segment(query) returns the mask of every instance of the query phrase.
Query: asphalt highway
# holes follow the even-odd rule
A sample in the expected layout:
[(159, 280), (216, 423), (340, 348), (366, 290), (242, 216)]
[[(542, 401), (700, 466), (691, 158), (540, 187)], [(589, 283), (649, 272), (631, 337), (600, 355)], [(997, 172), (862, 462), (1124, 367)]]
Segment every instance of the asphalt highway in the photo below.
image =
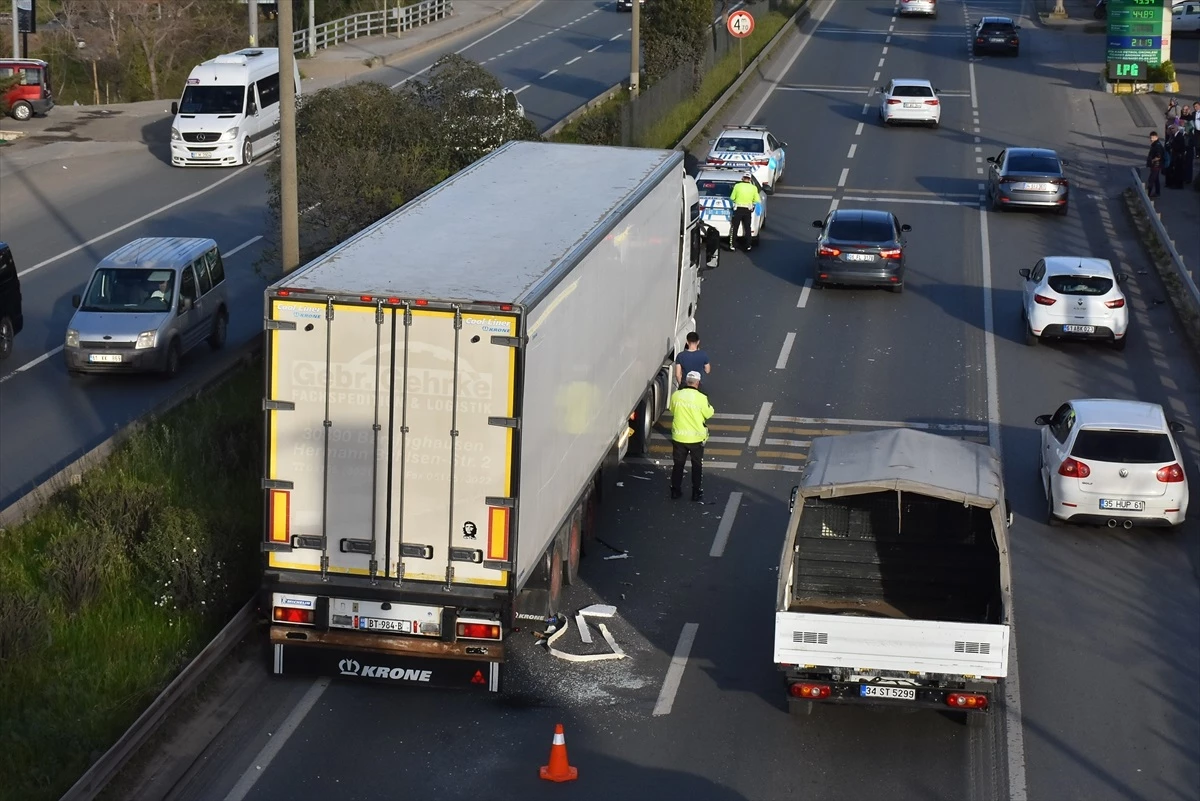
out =
[[(267, 801), (280, 798), (599, 799), (1196, 799), (1200, 764), (1200, 593), (1197, 588), (1197, 515), (1178, 532), (1047, 527), (1036, 468), (1038, 434), (1032, 419), (1072, 397), (1127, 397), (1159, 402), (1190, 429), (1180, 440), (1195, 483), (1200, 380), (1125, 219), (1089, 95), (1088, 48), (1103, 47), (1103, 38), (1045, 30), (1025, 18), (1019, 59), (968, 58), (968, 20), (985, 13), (1022, 14), (1019, 2), (942, 0), (937, 21), (897, 19), (888, 0), (821, 0), (798, 41), (774, 61), (790, 67), (768, 95), (763, 87), (747, 91), (729, 121), (764, 123), (789, 145), (788, 172), (769, 205), (761, 247), (751, 254), (728, 254), (706, 280), (699, 324), (714, 370), (706, 385), (717, 409), (704, 505), (667, 500), (668, 444), (660, 439), (649, 460), (627, 462), (602, 514), (601, 531), (567, 600), (570, 612), (596, 600), (618, 606), (610, 629), (630, 659), (584, 665), (557, 661), (519, 633), (505, 697), (399, 690), (335, 680), (271, 679), (255, 669), (231, 707), (228, 726), (169, 798)], [(788, 495), (811, 438), (902, 423), (992, 444), (1002, 450), (1011, 505), (1016, 632), (1004, 713), (977, 730), (939, 713), (820, 709), (810, 718), (790, 718), (771, 656), (774, 591)], [(1053, 254), (1105, 256), (1130, 276), (1133, 336), (1125, 353), (1084, 345), (1023, 345), (1018, 320), (1018, 269)], [(890, 209), (911, 226), (906, 292), (812, 288), (813, 222), (835, 206)], [(983, 159), (1009, 145), (1055, 146), (1071, 163), (1072, 207), (1068, 217), (982, 211)], [(893, 77), (929, 78), (944, 92), (941, 129), (885, 129), (876, 122), (873, 89)], [(537, 779), (556, 722), (563, 722), (579, 781), (560, 787)]]
[[(0, 194), (0, 239), (11, 244), (22, 276), (25, 329), (16, 339), (13, 353), (0, 370), (0, 508), (7, 506), (123, 425), (137, 418), (173, 392), (172, 384), (149, 377), (117, 376), (68, 380), (59, 350), (72, 310), (69, 299), (82, 288), (96, 262), (125, 242), (141, 236), (211, 236), (226, 252), (245, 246), (228, 261), (232, 304), (228, 345), (235, 346), (257, 335), (261, 327), (261, 279), (252, 268), (262, 249), (266, 206), (265, 159), (247, 168), (216, 170), (171, 168), (166, 147), (170, 118), (148, 118), (140, 137), (155, 144), (85, 142), (53, 145), (55, 156), (16, 170), (5, 169)], [(520, 96), (529, 116), (543, 129), (628, 75), (630, 15), (617, 12), (609, 0), (543, 0), (521, 16), (447, 42), (445, 49), (483, 63)], [(355, 77), (395, 85), (425, 72), (442, 53), (428, 52)], [(201, 348), (184, 361), (184, 372), (195, 370), (214, 356)]]

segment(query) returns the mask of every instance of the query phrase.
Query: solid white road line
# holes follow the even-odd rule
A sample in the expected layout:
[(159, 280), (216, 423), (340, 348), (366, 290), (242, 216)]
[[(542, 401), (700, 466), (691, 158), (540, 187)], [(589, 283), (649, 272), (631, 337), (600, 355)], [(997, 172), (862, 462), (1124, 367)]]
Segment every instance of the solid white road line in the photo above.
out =
[(279, 730), (273, 733), (270, 740), (256, 756), (251, 764), (226, 797), (224, 801), (242, 801), (261, 777), (266, 769), (306, 717), (331, 682), (331, 678), (325, 677), (316, 680), (284, 721)]
[(756, 448), (760, 446), (770, 417), (773, 404), (772, 402), (764, 402), (756, 419), (752, 430), (750, 439), (749, 446)]
[(769, 446), (775, 446), (801, 448), (811, 447), (811, 440), (799, 440), (772, 438), (766, 438), (763, 443)]
[[(814, 37), (809, 34), (799, 45), (783, 66), (782, 70), (778, 73), (781, 78), (787, 74), (801, 54)], [(777, 83), (772, 85), (747, 116), (745, 124), (752, 124), (754, 120), (773, 93), (779, 87)], [(836, 0), (830, 0), (815, 18), (817, 22), (813, 30), (813, 34), (820, 28)]]
[(893, 26), (889, 30), (875, 29), (824, 28), (821, 33), (843, 34), (897, 36), (922, 37), (960, 38), (961, 34), (941, 32), (910, 31), (896, 33)]
[(263, 235), (259, 235), (252, 238), (232, 249), (223, 253), (223, 258), (230, 258), (232, 257), (244, 249), (252, 245), (262, 239)]
[(754, 470), (761, 470), (785, 472), (801, 472), (803, 469), (803, 465), (768, 463), (756, 463), (752, 466)]
[(657, 701), (651, 714), (656, 717), (670, 714), (698, 628), (698, 623), (686, 623), (683, 628)]
[(839, 188), (844, 187), (847, 181), (849, 172), (849, 168), (843, 168), (842, 170), (837, 184)]
[[(533, 11), (545, 1), (543, 0), (537, 0), (534, 5), (511, 20), (498, 28), (473, 41), (454, 53), (461, 54), (505, 29), (510, 26), (518, 22), (525, 16)], [(411, 80), (427, 72), (432, 68), (432, 64), (392, 85), (391, 88), (396, 89)]]
[(743, 495), (741, 491), (733, 491), (730, 495), (720, 521), (710, 552), (710, 557), (721, 557), (725, 550)]
[(870, 90), (854, 88), (826, 87), (810, 86), (779, 86), (774, 90), (779, 91), (793, 91), (808, 92), (856, 94), (868, 94)]
[(774, 369), (780, 370), (785, 369), (791, 351), (795, 340), (796, 334), (790, 331), (786, 336)]
[(970, 62), (968, 65), (970, 88), (970, 94), (973, 110), (978, 108), (974, 62)]
[(857, 144), (851, 144), (847, 155), (847, 159), (853, 159), (857, 148)]
[(751, 414), (733, 413), (724, 413), (718, 412), (713, 415), (713, 419), (726, 419), (750, 421), (755, 419), (755, 415)]
[(781, 422), (811, 425), (855, 426), (885, 428), (912, 428), (922, 430), (988, 432), (990, 426), (978, 424), (939, 424), (916, 422), (869, 420), (837, 418), (821, 418), (774, 415), (769, 419), (773, 422)]
[(797, 308), (805, 308), (809, 299), (813, 284), (812, 279), (805, 279), (797, 304)]

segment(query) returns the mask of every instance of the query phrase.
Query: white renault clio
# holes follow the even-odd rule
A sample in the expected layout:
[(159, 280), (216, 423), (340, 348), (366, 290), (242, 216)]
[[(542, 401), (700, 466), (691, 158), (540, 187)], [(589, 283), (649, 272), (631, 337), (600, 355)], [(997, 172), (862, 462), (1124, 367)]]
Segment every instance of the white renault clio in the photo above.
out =
[(1058, 338), (1099, 340), (1109, 342), (1118, 350), (1124, 350), (1128, 325), (1128, 302), (1120, 287), (1129, 276), (1114, 273), (1111, 263), (1104, 258), (1045, 257), (1032, 268), (1020, 269), (1019, 274), (1023, 277), (1022, 295), (1026, 345), (1036, 345), (1039, 339)]
[(1183, 432), (1183, 425), (1166, 419), (1162, 406), (1153, 403), (1107, 399), (1083, 399), (1066, 402), (1052, 415), (1040, 415), (1034, 422), (1041, 427), (1040, 474), (1048, 505), (1047, 518), (1050, 525), (1062, 520), (1131, 528), (1136, 524), (1152, 526), (1177, 526), (1185, 520), (1189, 497), (1181, 453), (1172, 433)]

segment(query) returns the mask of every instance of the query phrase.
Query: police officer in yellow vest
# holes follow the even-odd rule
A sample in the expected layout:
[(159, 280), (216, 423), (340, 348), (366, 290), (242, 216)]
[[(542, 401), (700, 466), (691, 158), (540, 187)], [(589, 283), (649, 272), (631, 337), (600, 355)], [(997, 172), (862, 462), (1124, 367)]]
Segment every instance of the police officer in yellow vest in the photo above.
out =
[(756, 207), (761, 201), (761, 195), (753, 182), (751, 173), (745, 173), (740, 182), (734, 185), (731, 192), (730, 199), (734, 208), (731, 221), (729, 246), (731, 250), (736, 249), (736, 244), (739, 228), (744, 227), (745, 235), (745, 250), (750, 252), (752, 237), (752, 216)]
[(692, 484), (692, 501), (702, 500), (702, 464), (704, 445), (708, 437), (707, 422), (714, 414), (714, 410), (707, 397), (697, 389), (702, 379), (698, 371), (689, 371), (685, 378), (686, 386), (675, 391), (669, 401), (668, 408), (672, 415), (673, 468), (671, 482), (671, 499), (679, 499), (682, 495), (682, 484), (685, 462), (690, 456)]

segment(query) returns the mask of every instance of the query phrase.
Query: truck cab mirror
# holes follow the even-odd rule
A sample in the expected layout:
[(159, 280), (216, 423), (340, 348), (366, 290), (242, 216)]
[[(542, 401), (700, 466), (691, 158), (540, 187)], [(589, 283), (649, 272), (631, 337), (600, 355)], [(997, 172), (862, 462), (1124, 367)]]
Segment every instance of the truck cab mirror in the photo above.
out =
[(1176, 421), (1169, 421), (1168, 424), (1169, 429), (1174, 433), (1183, 433), (1187, 430), (1184, 425)]
[(799, 486), (793, 486), (790, 493), (789, 504), (789, 512), (794, 511), (796, 501), (798, 494)]
[(173, 101), (170, 108), (170, 112), (172, 116), (176, 116), (178, 113), (178, 102)]
[(71, 297), (71, 303), (72, 307), (78, 309), (81, 304), (81, 295), (76, 294)]
[(1040, 426), (1049, 425), (1051, 420), (1051, 415), (1044, 414), (1036, 417), (1034, 421), (1036, 425)]

